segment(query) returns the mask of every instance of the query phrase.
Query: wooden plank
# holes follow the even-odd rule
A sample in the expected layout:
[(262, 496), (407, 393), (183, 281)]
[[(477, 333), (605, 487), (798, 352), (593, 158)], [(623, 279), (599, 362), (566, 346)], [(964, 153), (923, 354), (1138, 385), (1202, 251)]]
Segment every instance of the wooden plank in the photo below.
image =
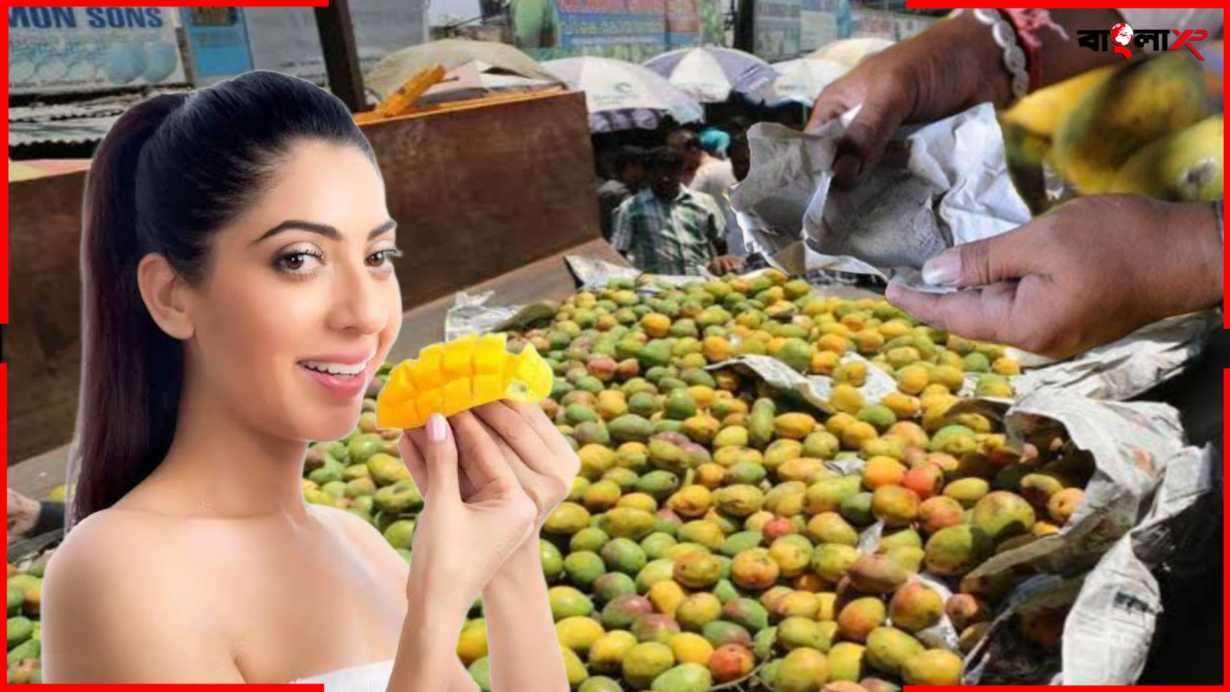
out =
[(10, 183), (11, 320), (6, 329), (8, 376), (9, 431), (6, 463), (11, 463), (68, 441), (71, 437), (79, 386), (80, 358), (80, 301), (81, 293), (79, 256), (81, 224), (81, 204), (86, 170), (78, 165), (39, 177)]
[(349, 0), (332, 0), (327, 6), (313, 8), (331, 92), (345, 102), (352, 113), (367, 110), (367, 102), (349, 7)]

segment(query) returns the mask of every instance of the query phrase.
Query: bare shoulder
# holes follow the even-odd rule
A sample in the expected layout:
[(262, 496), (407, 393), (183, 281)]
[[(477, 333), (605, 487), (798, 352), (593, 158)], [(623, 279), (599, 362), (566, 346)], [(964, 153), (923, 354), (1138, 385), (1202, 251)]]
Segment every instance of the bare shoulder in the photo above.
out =
[(43, 587), (42, 618), (43, 678), (46, 683), (245, 682), (230, 653), (228, 641), (221, 630), (194, 605), (177, 596), (167, 583), (167, 556), (159, 553), (159, 528), (135, 513), (104, 510), (94, 513), (73, 527), (46, 566)]
[(360, 549), (372, 562), (374, 566), (386, 573), (398, 574), (403, 584), (408, 571), (408, 566), (402, 558), (377, 528), (358, 516), (342, 509), (320, 505), (308, 504), (322, 517), (331, 519)]

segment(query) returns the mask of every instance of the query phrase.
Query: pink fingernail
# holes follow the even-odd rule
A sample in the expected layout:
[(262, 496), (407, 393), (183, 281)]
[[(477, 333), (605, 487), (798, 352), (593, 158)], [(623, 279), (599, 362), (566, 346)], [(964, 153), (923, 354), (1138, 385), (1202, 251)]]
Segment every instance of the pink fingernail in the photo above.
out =
[(427, 424), (427, 430), (429, 439), (433, 442), (439, 443), (444, 441), (447, 436), (448, 425), (444, 418), (441, 414), (435, 413), (430, 415)]

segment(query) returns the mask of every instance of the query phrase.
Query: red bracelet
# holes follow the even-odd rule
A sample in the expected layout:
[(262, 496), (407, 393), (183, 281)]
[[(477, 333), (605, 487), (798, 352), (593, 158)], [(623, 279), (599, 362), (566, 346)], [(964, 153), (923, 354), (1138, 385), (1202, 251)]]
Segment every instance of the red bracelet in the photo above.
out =
[(1026, 8), (1028, 9), (1000, 9), (1001, 14), (1010, 22), (1025, 53), (1029, 79), (1029, 93), (1037, 90), (1041, 84), (1041, 74), (1039, 57), (1041, 41), (1037, 34), (1044, 28), (1052, 28), (1066, 40), (1068, 36), (1062, 27), (1053, 22), (1047, 9)]

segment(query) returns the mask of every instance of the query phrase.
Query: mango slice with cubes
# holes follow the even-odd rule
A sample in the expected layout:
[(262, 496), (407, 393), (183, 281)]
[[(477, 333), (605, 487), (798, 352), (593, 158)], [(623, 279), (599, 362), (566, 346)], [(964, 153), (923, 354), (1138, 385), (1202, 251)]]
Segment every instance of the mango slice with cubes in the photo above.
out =
[(502, 399), (532, 403), (540, 402), (550, 394), (553, 382), (552, 370), (532, 345), (527, 343), (519, 354), (507, 353), (505, 333), (469, 334), (447, 342), (433, 344), (423, 348), (416, 359), (402, 361), (392, 369), (377, 399), (377, 425), (383, 428), (411, 429), (421, 427), (433, 412), (448, 416), (483, 404)]

